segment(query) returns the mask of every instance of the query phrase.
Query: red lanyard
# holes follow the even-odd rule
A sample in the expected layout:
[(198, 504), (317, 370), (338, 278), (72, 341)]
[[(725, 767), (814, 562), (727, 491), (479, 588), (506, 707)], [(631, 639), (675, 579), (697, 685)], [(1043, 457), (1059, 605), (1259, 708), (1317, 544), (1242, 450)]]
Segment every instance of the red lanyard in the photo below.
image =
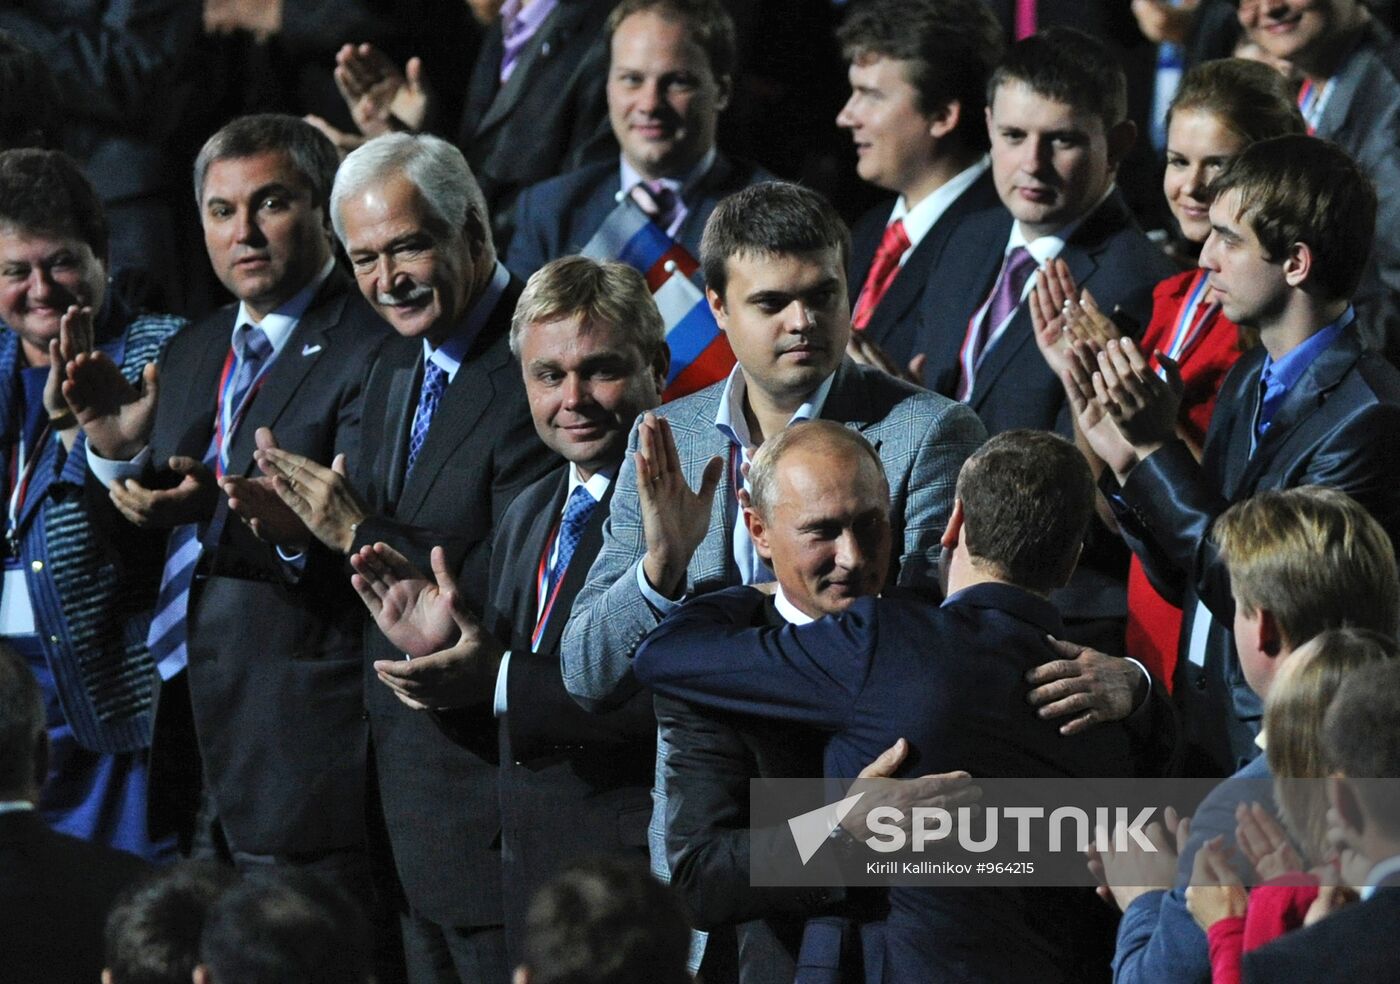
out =
[(268, 360), (261, 367), (258, 376), (237, 407), (227, 407), (227, 401), (232, 383), (236, 361), (234, 350), (231, 346), (225, 360), (219, 382), (216, 411), (215, 445), (216, 449), (215, 464), (216, 477), (222, 479), (227, 463), (227, 443), (238, 428), (249, 406), (265, 380)]
[[(531, 651), (537, 651), (539, 643), (558, 596), (567, 568), (556, 573), (543, 608), (540, 613), (532, 637)], [(547, 584), (549, 580), (548, 571), (548, 561), (554, 547), (562, 522), (562, 518), (555, 522), (539, 560), (537, 572), (537, 599), (544, 598)]]

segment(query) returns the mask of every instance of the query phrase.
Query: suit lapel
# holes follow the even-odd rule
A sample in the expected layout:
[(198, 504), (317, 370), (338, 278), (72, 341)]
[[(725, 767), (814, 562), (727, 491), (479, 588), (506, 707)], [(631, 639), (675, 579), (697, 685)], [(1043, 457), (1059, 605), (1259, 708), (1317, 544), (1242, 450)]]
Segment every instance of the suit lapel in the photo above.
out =
[[(163, 372), (162, 379), (176, 378), (186, 380), (183, 412), (177, 419), (181, 428), (172, 453), (203, 460), (213, 437), (215, 411), (218, 401), (219, 382), (223, 366), (231, 351), (231, 338), (236, 309), (231, 310), (223, 326), (224, 330), (216, 336), (212, 333), (208, 344), (198, 347), (192, 367), (171, 367), (163, 362), (160, 368)], [(157, 468), (164, 468), (164, 461), (154, 463)]]
[(928, 379), (938, 393), (951, 397), (956, 394), (961, 377), (960, 354), (972, 316), (989, 295), (1001, 263), (1012, 219), (1009, 213), (1002, 210), (970, 229), (950, 258), (946, 271), (940, 269), (941, 282), (936, 288), (944, 296), (924, 294), (923, 310), (939, 312), (932, 320), (925, 312), (921, 335), (930, 343)]
[[(477, 128), (477, 137), (507, 117), (522, 96), (528, 84), (536, 62), (551, 58), (575, 30), (584, 11), (585, 4), (571, 3), (564, 1), (549, 15), (521, 53), (506, 84), (499, 89)], [(495, 66), (499, 77), (499, 60)]]
[(459, 446), (472, 436), (473, 429), (490, 404), (494, 391), (489, 372), (490, 367), (475, 365), (470, 356), (462, 364), (435, 412), (422, 448), (411, 472), (404, 481), (401, 500), (395, 514), (405, 519), (415, 514), (441, 470)]
[(538, 608), (537, 579), (539, 563), (554, 528), (554, 524), (561, 516), (569, 481), (569, 470), (567, 465), (561, 472), (548, 499), (535, 510), (528, 522), (528, 528), (520, 544), (519, 556), (510, 560), (514, 574), (510, 595), (513, 616), (512, 623), (517, 638), (527, 640), (533, 636)]
[(689, 211), (677, 232), (676, 241), (682, 244), (695, 244), (695, 248), (685, 245), (698, 261), (698, 247), (704, 227), (714, 207), (731, 186), (736, 168), (723, 154), (717, 153), (712, 168), (697, 184), (690, 195)]
[[(595, 508), (576, 548), (557, 595), (553, 613), (536, 648), (539, 653), (556, 652), (574, 600), (583, 586), (593, 562), (601, 548), (603, 540), (603, 530), (616, 484), (615, 478), (604, 497)], [(567, 469), (563, 486), (545, 517), (548, 522), (534, 555), (537, 561), (549, 531), (562, 512), (568, 476)], [(534, 588), (532, 569), (530, 590), (531, 614), (537, 609), (538, 603)]]
[(1319, 409), (1329, 392), (1355, 364), (1362, 354), (1361, 344), (1354, 328), (1349, 328), (1327, 349), (1317, 357), (1287, 394), (1271, 420), (1269, 428), (1259, 442), (1240, 479), (1240, 487), (1252, 489), (1259, 477), (1291, 435)]
[(305, 313), (301, 317), (268, 371), (266, 380), (257, 392), (244, 418), (251, 426), (240, 426), (234, 433), (229, 455), (228, 470), (229, 474), (245, 474), (251, 469), (257, 427), (266, 426), (276, 432), (278, 422), (297, 391), (331, 347), (327, 329), (339, 321), (346, 303), (344, 277), (333, 271)]

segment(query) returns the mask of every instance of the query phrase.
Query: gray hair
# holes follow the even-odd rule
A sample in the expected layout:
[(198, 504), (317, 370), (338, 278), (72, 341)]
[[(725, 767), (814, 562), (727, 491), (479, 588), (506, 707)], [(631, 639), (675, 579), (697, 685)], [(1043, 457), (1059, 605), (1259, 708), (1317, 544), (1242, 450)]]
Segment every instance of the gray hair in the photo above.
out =
[[(748, 479), (751, 506), (763, 520), (771, 520), (771, 508), (778, 501), (777, 479), (780, 462), (787, 453), (795, 449), (809, 447), (819, 450), (827, 457), (833, 459), (837, 453), (843, 453), (858, 461), (863, 455), (872, 463), (888, 498), (888, 483), (881, 458), (870, 443), (859, 432), (831, 420), (813, 419), (795, 422), (764, 442), (751, 462)], [(855, 478), (855, 468), (851, 473)]]
[(551, 262), (532, 275), (526, 285), (514, 312), (509, 342), (512, 353), (519, 359), (522, 333), (531, 325), (580, 314), (592, 321), (610, 326), (626, 341), (635, 345), (648, 364), (666, 343), (663, 319), (642, 274), (628, 265), (616, 261), (601, 262), (582, 256), (567, 256)]
[(7, 646), (0, 644), (0, 799), (11, 799), (26, 796), (37, 780), (35, 753), (46, 724), (45, 710), (39, 685), (32, 672), (21, 657)]
[(346, 238), (341, 212), (344, 201), (356, 192), (399, 173), (416, 187), (431, 218), (440, 225), (439, 233), (448, 234), (463, 230), (473, 215), (488, 252), (495, 255), (490, 224), (484, 196), (462, 153), (451, 144), (435, 136), (423, 134), (391, 133), (372, 139), (347, 156), (336, 175), (331, 195), (331, 219), (336, 234), (344, 246)]
[(194, 166), (194, 189), (197, 206), (202, 207), (202, 193), (210, 166), (220, 160), (252, 157), (267, 152), (282, 151), (310, 187), (313, 203), (324, 210), (328, 205), (331, 188), (339, 161), (335, 147), (322, 132), (298, 117), (284, 114), (257, 114), (234, 119), (208, 139), (198, 154)]

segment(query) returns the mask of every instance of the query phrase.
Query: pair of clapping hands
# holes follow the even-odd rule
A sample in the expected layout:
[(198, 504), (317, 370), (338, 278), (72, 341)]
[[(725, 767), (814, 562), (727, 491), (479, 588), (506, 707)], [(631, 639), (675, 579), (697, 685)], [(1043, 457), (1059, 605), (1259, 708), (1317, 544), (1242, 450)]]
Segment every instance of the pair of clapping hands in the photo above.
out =
[(1154, 353), (1162, 372), (1154, 371), (1145, 355), (1099, 307), (1089, 290), (1078, 291), (1065, 261), (1054, 258), (1042, 268), (1030, 296), (1029, 305), (1036, 342), (1049, 367), (1062, 380), (1077, 427), (1093, 451), (1110, 467), (1121, 482), (1136, 464), (1176, 436), (1183, 386), (1178, 364), (1161, 352)]
[[(1151, 851), (1125, 837), (1126, 849), (1100, 851), (1092, 844), (1087, 851), (1088, 865), (1097, 882), (1099, 895), (1124, 911), (1135, 899), (1148, 892), (1171, 889), (1176, 883), (1179, 858), (1189, 841), (1190, 821), (1167, 808), (1164, 824), (1149, 824), (1143, 833), (1155, 848)], [(1186, 896), (1187, 908), (1204, 932), (1221, 919), (1245, 915), (1248, 893), (1232, 862), (1222, 834), (1204, 842), (1196, 852)], [(1258, 803), (1240, 804), (1236, 807), (1236, 846), (1262, 883), (1305, 872), (1304, 863), (1281, 824), (1269, 810)], [(1370, 863), (1347, 843), (1333, 814), (1329, 812), (1329, 836), (1334, 856), (1310, 872), (1320, 882), (1318, 896), (1304, 918), (1308, 926), (1356, 899), (1356, 892), (1350, 886), (1363, 884)], [(1119, 841), (1104, 834), (1098, 841), (1111, 846)]]

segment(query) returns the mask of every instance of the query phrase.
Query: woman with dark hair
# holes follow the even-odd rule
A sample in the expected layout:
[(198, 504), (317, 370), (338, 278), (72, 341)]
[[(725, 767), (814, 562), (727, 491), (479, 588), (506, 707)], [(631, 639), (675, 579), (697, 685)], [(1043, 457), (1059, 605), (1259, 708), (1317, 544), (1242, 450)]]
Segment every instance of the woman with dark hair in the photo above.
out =
[(24, 657), (44, 687), (51, 767), (38, 807), (53, 829), (151, 857), (157, 853), (145, 832), (146, 750), (150, 739), (155, 669), (144, 642), (159, 577), (159, 557), (141, 565), (135, 558), (111, 556), (99, 541), (90, 522), (84, 488), (87, 477), (86, 445), (77, 420), (60, 393), (66, 363), (81, 353), (102, 351), (135, 383), (183, 321), (167, 315), (134, 315), (109, 291), (106, 271), (107, 228), (99, 198), (74, 161), (54, 150), (17, 149), (0, 152), (0, 318), (9, 330), (0, 333), (0, 451), (6, 509), (3, 583), (0, 587), (0, 639)]
[[(1227, 160), (1261, 139), (1305, 132), (1305, 125), (1284, 79), (1267, 66), (1240, 58), (1203, 63), (1186, 74), (1168, 111), (1166, 161), (1163, 190), (1182, 237), (1174, 252), (1194, 259), (1210, 233), (1211, 182)], [(1192, 267), (1156, 285), (1151, 319), (1138, 344), (1145, 353), (1162, 353), (1178, 367), (1184, 386), (1177, 431), (1199, 460), (1219, 387), (1238, 356), (1256, 342), (1225, 317), (1212, 296), (1206, 270)], [(1076, 286), (1066, 266), (1057, 260), (1034, 289), (1030, 305), (1037, 342), (1052, 370), (1059, 375), (1065, 366), (1067, 342), (1076, 337), (1101, 343), (1122, 334), (1086, 289), (1076, 301)], [(1182, 611), (1154, 589), (1136, 556), (1130, 563), (1125, 650), (1170, 689), (1176, 664)], [(1078, 443), (1098, 476), (1104, 466), (1081, 439)]]

